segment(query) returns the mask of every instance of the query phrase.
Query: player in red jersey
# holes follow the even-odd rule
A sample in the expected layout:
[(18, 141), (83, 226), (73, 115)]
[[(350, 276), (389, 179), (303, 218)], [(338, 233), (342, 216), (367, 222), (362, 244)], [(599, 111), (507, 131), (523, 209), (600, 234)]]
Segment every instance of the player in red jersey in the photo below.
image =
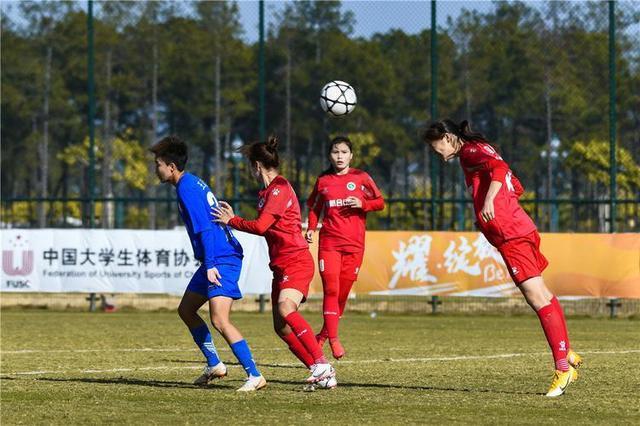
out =
[(491, 244), (496, 247), (502, 256), (513, 280), (524, 296), (528, 304), (536, 311), (553, 355), (556, 370), (547, 396), (552, 397), (562, 395), (569, 384), (577, 379), (577, 369), (582, 363), (580, 356), (570, 349), (569, 340), (563, 310), (557, 299), (546, 286), (541, 275), (548, 263), (539, 248), (540, 238), (534, 223), (517, 202), (524, 189), (507, 164), (483, 135), (471, 131), (467, 120), (458, 125), (449, 119), (431, 124), (424, 134), (424, 141), (446, 161), (458, 157), (465, 176), (466, 184), (472, 195), (477, 226)]
[(270, 268), (273, 272), (272, 293), (272, 311), (275, 331), (288, 345), (291, 351), (311, 370), (311, 375), (306, 379), (308, 383), (325, 382), (334, 382), (331, 387), (335, 387), (335, 371), (324, 355), (316, 340), (311, 327), (298, 311), (299, 305), (305, 301), (315, 268), (307, 243), (302, 234), (300, 206), (297, 197), (290, 183), (278, 173), (279, 162), (276, 137), (270, 137), (267, 142), (257, 142), (243, 147), (242, 151), (249, 160), (254, 177), (264, 185), (258, 196), (258, 219), (251, 221), (236, 216), (228, 203), (222, 202), (213, 212), (216, 221), (226, 224), (238, 230), (264, 236), (269, 248)]
[(328, 338), (333, 355), (337, 360), (345, 356), (345, 351), (338, 338), (339, 319), (343, 315), (347, 299), (353, 284), (357, 277), (364, 254), (366, 219), (366, 212), (384, 209), (384, 201), (376, 184), (366, 172), (349, 167), (353, 156), (351, 141), (347, 137), (339, 136), (332, 140), (329, 146), (329, 158), (332, 166), (319, 176), (307, 203), (309, 209), (308, 230), (305, 235), (308, 242), (312, 242), (320, 215), (323, 214), (323, 221), (319, 236), (318, 264), (323, 284), (323, 309), (324, 325), (321, 332), (316, 336), (321, 347)]

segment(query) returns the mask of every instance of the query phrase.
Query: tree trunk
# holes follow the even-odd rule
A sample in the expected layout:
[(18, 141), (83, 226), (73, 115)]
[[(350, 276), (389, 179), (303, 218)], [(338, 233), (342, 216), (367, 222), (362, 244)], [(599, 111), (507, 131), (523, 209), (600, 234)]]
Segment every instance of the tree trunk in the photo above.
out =
[[(48, 156), (48, 147), (49, 107), (49, 102), (51, 79), (52, 47), (50, 45), (47, 49), (45, 68), (45, 83), (44, 92), (43, 115), (43, 133), (39, 151), (40, 173), (40, 197), (47, 198), (48, 194), (48, 175), (49, 171)], [(38, 206), (38, 226), (42, 228), (46, 227), (46, 202), (42, 201)]]
[[(113, 198), (113, 190), (111, 177), (113, 173), (112, 160), (112, 146), (113, 138), (111, 112), (111, 87), (112, 65), (112, 50), (107, 51), (106, 70), (106, 84), (105, 107), (103, 142), (102, 188), (102, 193), (105, 198)], [(104, 200), (102, 207), (102, 224), (105, 229), (113, 228), (114, 207), (113, 202)]]
[(225, 128), (224, 147), (223, 152), (229, 153), (229, 157), (227, 159), (223, 159), (221, 163), (222, 170), (221, 171), (221, 187), (222, 189), (220, 193), (216, 193), (216, 196), (224, 196), (225, 194), (227, 185), (226, 184), (228, 176), (228, 170), (229, 172), (228, 164), (231, 159), (232, 152), (231, 149), (231, 126), (230, 119), (226, 118)]
[[(158, 49), (155, 30), (154, 31), (154, 36), (152, 50), (152, 101), (151, 110), (152, 124), (150, 141), (150, 145), (154, 144), (157, 136), (158, 124), (158, 110), (157, 99), (158, 77)], [(157, 209), (155, 201), (151, 201), (149, 205), (149, 229), (156, 229), (157, 225)], [(149, 185), (149, 195), (152, 199), (157, 195), (156, 185)], [(155, 175), (154, 174), (153, 168), (151, 176)]]
[[(548, 68), (545, 71), (545, 92), (544, 92), (546, 112), (546, 125), (547, 147), (547, 174), (546, 197), (549, 201), (552, 197), (552, 187), (553, 183), (552, 174), (553, 173), (552, 166), (552, 153), (553, 149), (552, 144), (552, 121), (551, 98), (551, 89), (550, 72)], [(553, 207), (551, 203), (547, 203), (547, 216), (548, 230), (553, 232), (552, 225), (552, 213)]]
[(305, 182), (304, 188), (302, 191), (303, 194), (307, 194), (311, 191), (309, 191), (311, 183), (311, 173), (310, 171), (313, 152), (312, 147), (313, 149), (313, 136), (309, 136), (307, 143), (307, 151), (305, 161)]
[[(430, 156), (430, 149), (426, 143), (423, 151), (424, 169), (423, 181), (424, 189), (424, 194), (423, 198), (425, 199), (429, 198), (429, 194), (430, 170), (429, 166)], [(424, 219), (423, 228), (425, 230), (429, 229), (429, 207), (428, 203), (424, 202), (423, 205), (423, 215)]]
[(291, 57), (291, 50), (289, 45), (287, 44), (286, 54), (287, 56), (287, 61), (285, 71), (286, 98), (285, 113), (286, 142), (286, 160), (289, 164), (292, 159), (291, 116), (291, 68), (292, 64)]
[[(219, 194), (223, 192), (221, 174), (221, 142), (220, 138), (221, 130), (221, 86), (220, 82), (221, 74), (221, 58), (218, 46), (216, 50), (215, 63), (215, 113), (214, 142), (214, 176), (215, 182), (214, 193)], [(218, 45), (218, 41), (215, 42)]]

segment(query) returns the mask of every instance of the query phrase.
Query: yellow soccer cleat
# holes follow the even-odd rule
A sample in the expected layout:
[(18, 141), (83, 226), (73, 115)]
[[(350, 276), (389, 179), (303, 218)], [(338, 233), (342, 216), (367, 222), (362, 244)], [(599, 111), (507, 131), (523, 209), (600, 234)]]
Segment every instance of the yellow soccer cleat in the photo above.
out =
[(577, 372), (571, 365), (568, 371), (564, 371), (556, 370), (550, 387), (546, 395), (548, 397), (556, 397), (561, 395), (565, 393), (566, 389), (570, 383), (577, 379)]
[(567, 360), (570, 365), (576, 369), (580, 368), (582, 366), (583, 362), (582, 357), (572, 350), (569, 350), (567, 356)]

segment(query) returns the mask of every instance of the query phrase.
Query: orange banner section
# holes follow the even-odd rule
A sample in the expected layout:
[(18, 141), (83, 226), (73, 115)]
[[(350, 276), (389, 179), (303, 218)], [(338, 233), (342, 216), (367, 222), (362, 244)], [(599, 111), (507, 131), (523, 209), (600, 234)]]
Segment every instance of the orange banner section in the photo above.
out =
[[(369, 231), (366, 237), (366, 250), (358, 281), (354, 285), (354, 292), (361, 294), (392, 295), (431, 295), (499, 297), (519, 294), (498, 251), (479, 233), (469, 232), (399, 232)], [(582, 296), (640, 298), (640, 234), (587, 234), (550, 233), (541, 235), (541, 250), (550, 263), (543, 276), (548, 287), (558, 296)], [(317, 269), (310, 294), (322, 294), (322, 284)], [(310, 248), (317, 260), (317, 241)]]

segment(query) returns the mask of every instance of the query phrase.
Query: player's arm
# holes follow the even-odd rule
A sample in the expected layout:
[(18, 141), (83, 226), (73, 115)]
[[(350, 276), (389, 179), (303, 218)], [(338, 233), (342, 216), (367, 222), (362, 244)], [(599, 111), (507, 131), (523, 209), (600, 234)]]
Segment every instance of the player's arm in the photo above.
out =
[(204, 230), (198, 234), (204, 251), (204, 260), (203, 262), (207, 271), (208, 280), (215, 285), (220, 286), (221, 284), (219, 280), (221, 276), (216, 266), (216, 243), (217, 239), (216, 230), (210, 228)]
[(257, 235), (264, 235), (269, 228), (274, 224), (277, 219), (274, 215), (268, 212), (262, 211), (256, 220), (247, 220), (235, 215), (231, 206), (227, 203), (223, 201), (220, 201), (218, 207), (211, 212), (215, 222), (222, 223), (230, 226), (237, 230)]
[(366, 175), (363, 184), (366, 196), (362, 199), (352, 196), (348, 197), (347, 200), (352, 208), (361, 208), (364, 212), (377, 211), (384, 209), (385, 204), (381, 192), (371, 177), (367, 173)]
[(384, 200), (381, 192), (374, 181), (371, 177), (367, 175), (364, 184), (371, 196), (363, 200), (363, 210), (366, 212), (383, 210), (385, 206)]
[(307, 231), (305, 234), (306, 241), (310, 243), (313, 241), (313, 234), (316, 230), (323, 207), (318, 198), (318, 179), (314, 186), (313, 190), (311, 194), (307, 200), (308, 214), (308, 222)]
[(207, 276), (209, 281), (215, 285), (221, 286), (219, 281), (220, 275), (215, 265), (216, 259), (216, 230), (213, 229), (209, 218), (208, 212), (210, 208), (207, 195), (198, 189), (186, 187), (181, 191), (181, 198), (185, 201), (183, 204), (187, 214), (191, 220), (196, 238), (199, 238), (204, 250), (204, 257), (203, 262), (207, 270)]
[(465, 158), (464, 164), (467, 168), (484, 170), (488, 171), (491, 177), (491, 181), (484, 201), (483, 207), (480, 213), (482, 219), (486, 222), (488, 222), (495, 218), (495, 213), (494, 202), (495, 198), (504, 184), (506, 176), (509, 171), (509, 165), (503, 160), (487, 153), (479, 149), (476, 153)]

